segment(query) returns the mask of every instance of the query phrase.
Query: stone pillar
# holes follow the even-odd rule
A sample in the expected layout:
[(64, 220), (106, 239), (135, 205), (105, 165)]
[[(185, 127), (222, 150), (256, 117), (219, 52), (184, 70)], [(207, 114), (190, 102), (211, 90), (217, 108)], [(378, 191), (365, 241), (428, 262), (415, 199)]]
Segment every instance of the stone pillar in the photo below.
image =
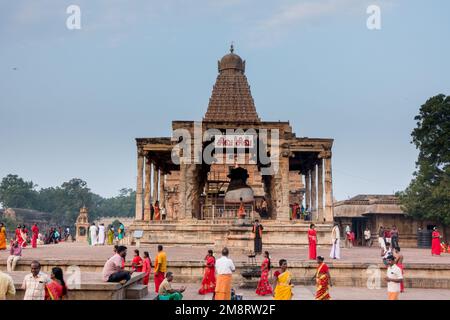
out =
[(326, 151), (324, 156), (325, 166), (325, 218), (327, 222), (333, 222), (334, 217), (333, 208), (333, 204), (332, 181), (332, 176), (331, 155), (331, 151), (329, 150), (327, 151)]
[(144, 220), (146, 221), (150, 221), (151, 215), (150, 211), (151, 183), (151, 163), (149, 159), (147, 159), (145, 163), (145, 183), (144, 204)]
[(308, 169), (305, 174), (305, 210), (307, 209), (311, 210), (311, 185), (310, 172)]
[(182, 163), (180, 164), (179, 185), (178, 193), (179, 201), (178, 214), (177, 218), (180, 220), (184, 220), (186, 217), (186, 179), (187, 165)]
[(317, 175), (316, 165), (314, 164), (312, 169), (311, 172), (311, 210), (312, 220), (317, 220), (317, 187), (316, 183)]
[(279, 170), (275, 174), (275, 178), (274, 180), (275, 184), (276, 204), (275, 202), (276, 214), (276, 221), (290, 221), (289, 212), (289, 157), (283, 154), (280, 158)]
[(152, 200), (153, 206), (158, 199), (159, 201), (158, 196), (159, 176), (159, 169), (155, 166), (157, 165), (153, 164), (153, 189)]
[(159, 189), (159, 200), (160, 208), (164, 207), (165, 205), (165, 189), (164, 191), (165, 185), (165, 176), (161, 170), (160, 171)]
[(323, 222), (324, 215), (323, 206), (323, 161), (320, 157), (317, 167), (318, 174), (317, 178), (318, 182), (318, 192), (317, 190), (318, 196), (318, 221)]
[(143, 173), (144, 159), (144, 155), (143, 150), (139, 148), (138, 150), (137, 165), (137, 179), (136, 198), (135, 219), (136, 220), (142, 220), (143, 218), (143, 201), (142, 197), (143, 181)]

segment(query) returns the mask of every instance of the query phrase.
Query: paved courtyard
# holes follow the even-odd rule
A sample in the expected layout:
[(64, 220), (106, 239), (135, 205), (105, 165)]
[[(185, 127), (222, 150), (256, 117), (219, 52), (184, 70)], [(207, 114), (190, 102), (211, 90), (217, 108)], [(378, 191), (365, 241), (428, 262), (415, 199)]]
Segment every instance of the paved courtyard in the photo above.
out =
[[(373, 289), (349, 287), (331, 287), (330, 294), (333, 300), (386, 300), (387, 298), (386, 288), (377, 289)], [(450, 300), (450, 290), (440, 289), (408, 289), (400, 295), (400, 300)], [(187, 287), (184, 296), (184, 300), (212, 300), (212, 294), (204, 295), (199, 295), (197, 292), (199, 285), (194, 283), (187, 283), (180, 284), (174, 283), (172, 287), (176, 289), (182, 286)], [(315, 287), (309, 286), (295, 286), (293, 300), (314, 300)], [(244, 300), (273, 300), (273, 297), (269, 296), (257, 296), (254, 289), (237, 289), (235, 293), (242, 295)], [(154, 287), (153, 283), (149, 283), (149, 295), (143, 300), (150, 300), (155, 298)]]
[[(23, 249), (23, 259), (29, 259), (76, 260), (80, 259), (89, 261), (100, 260), (106, 261), (112, 254), (113, 246), (96, 246), (92, 247), (82, 243), (61, 243), (54, 245), (49, 245), (39, 246), (35, 249), (27, 248)], [(341, 259), (336, 262), (381, 263), (380, 250), (378, 247), (368, 248), (364, 247), (355, 247), (350, 249), (341, 248)], [(432, 257), (430, 249), (404, 248), (402, 252), (406, 264), (410, 263), (431, 264), (450, 264), (450, 254), (446, 253), (438, 257), (436, 256)], [(202, 261), (209, 247), (201, 246), (196, 247), (190, 246), (178, 246), (174, 247), (168, 246), (164, 248), (167, 253), (169, 261)], [(305, 246), (297, 248), (269, 249), (265, 248), (262, 250), (269, 250), (271, 257), (274, 262), (282, 258), (292, 261), (307, 261), (308, 254), (308, 250)], [(144, 246), (140, 248), (141, 254), (145, 251), (149, 251), (152, 261), (157, 253), (156, 246)], [(318, 246), (318, 255), (322, 255), (329, 263), (329, 247), (324, 247)], [(232, 249), (229, 256), (235, 261), (247, 261), (248, 258), (242, 254), (234, 254)], [(134, 246), (128, 246), (127, 262), (132, 260)], [(9, 250), (4, 250), (0, 252), (0, 259), (5, 260), (9, 254)], [(220, 257), (220, 253), (216, 252), (215, 255)], [(258, 257), (258, 263), (262, 258)]]

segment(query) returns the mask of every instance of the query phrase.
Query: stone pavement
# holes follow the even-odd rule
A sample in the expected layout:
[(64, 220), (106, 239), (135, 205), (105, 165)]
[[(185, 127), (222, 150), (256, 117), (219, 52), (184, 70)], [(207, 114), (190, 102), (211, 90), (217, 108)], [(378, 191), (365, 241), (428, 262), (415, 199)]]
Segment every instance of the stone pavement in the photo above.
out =
[[(386, 288), (377, 289), (373, 289), (350, 287), (331, 287), (330, 294), (333, 300), (387, 300), (387, 295)], [(440, 289), (408, 289), (400, 295), (400, 300), (450, 300), (450, 290)], [(199, 295), (197, 292), (200, 284), (191, 283), (185, 284), (187, 283), (179, 284), (175, 283), (171, 286), (176, 289), (182, 286), (187, 287), (184, 296), (185, 300), (212, 300), (212, 294), (204, 295)], [(293, 300), (314, 300), (315, 287), (311, 286), (295, 286)], [(236, 289), (236, 293), (242, 295), (244, 300), (272, 300), (272, 296), (265, 296), (261, 297), (256, 294), (254, 289), (240, 289)], [(150, 300), (155, 298), (154, 285), (153, 283), (149, 283), (149, 295), (143, 300)]]
[[(78, 259), (88, 261), (106, 261), (112, 254), (113, 246), (99, 246), (91, 247), (83, 243), (59, 243), (61, 244), (39, 246), (36, 250), (28, 247), (23, 250), (23, 259), (29, 259), (76, 260)], [(380, 254), (380, 249), (377, 247), (368, 248), (364, 247), (355, 247), (351, 249), (341, 248), (341, 259), (335, 262), (380, 263), (381, 259)], [(169, 261), (203, 261), (209, 247), (201, 246), (183, 246), (169, 247), (164, 248), (167, 253)], [(439, 257), (432, 257), (430, 249), (404, 248), (402, 252), (405, 264), (412, 263), (435, 264), (450, 264), (450, 254), (443, 254)], [(269, 250), (274, 265), (279, 259), (284, 258), (290, 261), (307, 261), (308, 253), (308, 249), (304, 246), (299, 246), (299, 248), (288, 248)], [(324, 256), (327, 262), (330, 260), (329, 255), (329, 247), (318, 246), (318, 254)], [(149, 251), (150, 255), (153, 261), (157, 251), (155, 246), (150, 247), (144, 246), (140, 248), (141, 255), (144, 251)], [(242, 254), (235, 255), (231, 248), (230, 257), (235, 261), (247, 261), (247, 257)], [(132, 260), (134, 246), (128, 246), (127, 262)], [(10, 250), (4, 250), (0, 252), (0, 260), (6, 260)], [(259, 256), (257, 260), (259, 264), (263, 260)], [(216, 251), (215, 256), (221, 256)]]

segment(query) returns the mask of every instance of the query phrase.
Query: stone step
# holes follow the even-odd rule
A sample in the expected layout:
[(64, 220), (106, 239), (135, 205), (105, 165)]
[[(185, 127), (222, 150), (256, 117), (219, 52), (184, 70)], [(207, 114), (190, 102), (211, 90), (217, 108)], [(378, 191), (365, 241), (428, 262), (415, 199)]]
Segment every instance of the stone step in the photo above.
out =
[(142, 299), (148, 295), (148, 287), (147, 285), (139, 284), (135, 284), (126, 289), (126, 299), (128, 299), (137, 300)]

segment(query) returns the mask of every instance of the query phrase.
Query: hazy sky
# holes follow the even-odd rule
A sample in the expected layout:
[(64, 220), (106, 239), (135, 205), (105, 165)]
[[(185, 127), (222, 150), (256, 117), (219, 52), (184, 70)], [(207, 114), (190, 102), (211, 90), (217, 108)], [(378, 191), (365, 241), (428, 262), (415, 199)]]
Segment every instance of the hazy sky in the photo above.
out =
[[(333, 161), (334, 195), (338, 200), (364, 193), (388, 194), (406, 187), (412, 176), (417, 153), (410, 141), (410, 133), (415, 125), (414, 117), (426, 99), (439, 93), (449, 94), (450, 80), (450, 2), (446, 0), (425, 1), (403, 0), (396, 1), (330, 0), (287, 1), (235, 0), (184, 1), (114, 0), (0, 0), (0, 178), (9, 173), (17, 174), (43, 187), (54, 186), (75, 177), (84, 178), (93, 191), (104, 196), (115, 196), (121, 187), (135, 187), (136, 165), (135, 137), (171, 136), (171, 120), (200, 120), (205, 112), (217, 72), (217, 60), (227, 53), (231, 40), (235, 43), (235, 52), (246, 60), (246, 72), (259, 116), (264, 120), (289, 120), (297, 136), (334, 138)], [(66, 8), (72, 3), (81, 7), (81, 30), (68, 30)], [(373, 3), (381, 7), (381, 30), (368, 30), (366, 8)]]

